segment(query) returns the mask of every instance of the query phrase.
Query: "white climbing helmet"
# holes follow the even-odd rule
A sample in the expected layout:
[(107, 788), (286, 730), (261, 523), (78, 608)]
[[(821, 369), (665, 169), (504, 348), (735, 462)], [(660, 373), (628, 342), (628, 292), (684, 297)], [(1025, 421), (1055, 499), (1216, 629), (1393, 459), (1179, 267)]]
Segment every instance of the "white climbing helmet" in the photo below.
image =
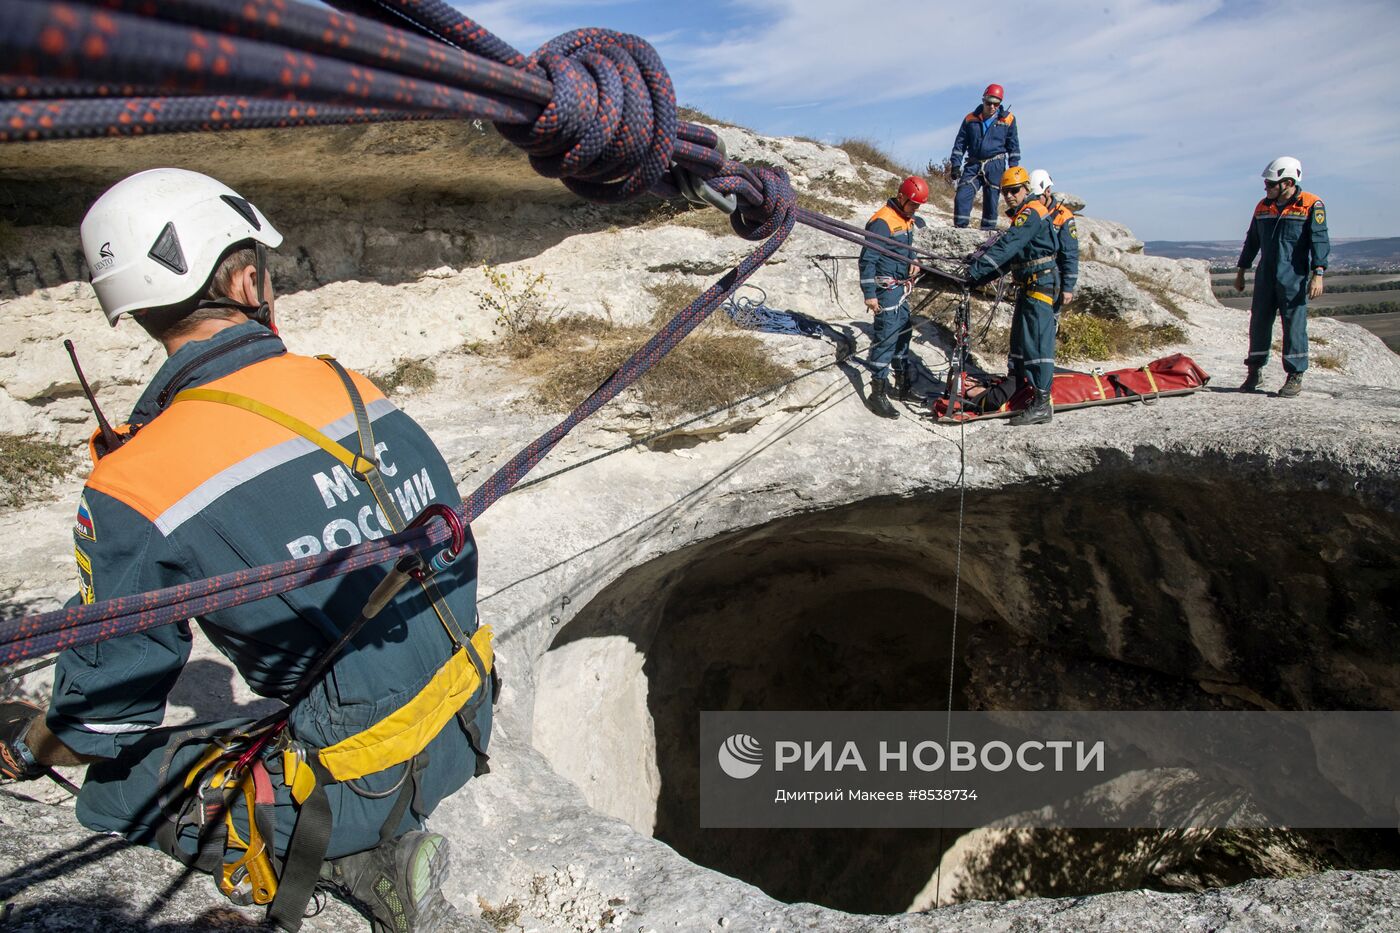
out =
[(275, 249), (284, 238), (253, 205), (224, 184), (206, 175), (181, 169), (161, 168), (136, 173), (112, 186), (89, 209), (80, 226), (83, 251), (100, 304), (113, 327), (123, 313), (173, 305), (193, 298), (205, 287), (222, 257), (234, 246), (256, 242)]
[(1030, 172), (1029, 179), (1029, 185), (1031, 196), (1041, 196), (1050, 191), (1053, 187), (1053, 181), (1048, 171), (1041, 169), (1037, 169)]
[(1270, 162), (1263, 171), (1262, 176), (1266, 181), (1280, 181), (1284, 179), (1292, 179), (1295, 183), (1300, 183), (1302, 171), (1301, 164), (1296, 158), (1286, 156), (1277, 158)]

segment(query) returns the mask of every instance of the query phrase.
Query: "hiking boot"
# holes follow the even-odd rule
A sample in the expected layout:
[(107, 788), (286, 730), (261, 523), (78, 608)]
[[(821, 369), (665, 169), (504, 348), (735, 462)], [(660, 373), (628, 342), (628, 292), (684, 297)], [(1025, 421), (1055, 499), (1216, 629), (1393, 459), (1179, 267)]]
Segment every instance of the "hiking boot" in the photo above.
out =
[(1014, 426), (1022, 426), (1049, 423), (1052, 419), (1052, 407), (1050, 399), (1050, 393), (1036, 390), (1032, 400), (1028, 407), (1009, 419), (1009, 423)]
[(449, 871), (449, 842), (439, 834), (412, 830), (394, 841), (370, 850), (327, 862), (322, 873), (356, 906), (369, 915), (376, 933), (432, 933), (443, 928), (452, 911), (440, 890)]
[(886, 381), (882, 378), (872, 376), (870, 396), (867, 404), (872, 412), (883, 418), (893, 419), (898, 418), (899, 414), (889, 401)]
[(909, 367), (905, 367), (895, 371), (895, 397), (901, 401), (906, 401), (911, 397), (912, 391), (912, 373)]
[(1247, 370), (1247, 375), (1245, 381), (1239, 386), (1239, 391), (1244, 392), (1253, 392), (1258, 391), (1262, 380), (1261, 372), (1261, 368), (1256, 367), (1252, 367)]
[(1282, 398), (1292, 398), (1297, 396), (1302, 392), (1303, 377), (1303, 373), (1290, 373), (1278, 391), (1278, 396)]

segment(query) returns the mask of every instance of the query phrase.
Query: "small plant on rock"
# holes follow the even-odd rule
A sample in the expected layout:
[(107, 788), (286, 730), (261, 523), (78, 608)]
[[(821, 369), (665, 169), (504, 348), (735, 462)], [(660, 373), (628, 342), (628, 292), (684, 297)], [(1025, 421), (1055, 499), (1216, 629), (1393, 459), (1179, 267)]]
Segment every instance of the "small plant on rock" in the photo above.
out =
[(488, 286), (475, 293), (483, 308), (495, 315), (495, 332), (509, 355), (518, 358), (529, 356), (541, 345), (550, 342), (554, 337), (561, 310), (552, 300), (550, 287), (544, 273), (533, 273), (524, 268), (507, 270), (497, 266), (485, 265), (483, 270)]
[(8, 507), (22, 507), (53, 482), (68, 474), (74, 467), (76, 462), (70, 447), (36, 436), (0, 435), (0, 503)]
[(424, 360), (406, 359), (397, 363), (393, 369), (386, 373), (369, 375), (368, 379), (387, 395), (394, 394), (404, 389), (414, 391), (429, 388), (436, 382), (437, 373), (432, 364)]

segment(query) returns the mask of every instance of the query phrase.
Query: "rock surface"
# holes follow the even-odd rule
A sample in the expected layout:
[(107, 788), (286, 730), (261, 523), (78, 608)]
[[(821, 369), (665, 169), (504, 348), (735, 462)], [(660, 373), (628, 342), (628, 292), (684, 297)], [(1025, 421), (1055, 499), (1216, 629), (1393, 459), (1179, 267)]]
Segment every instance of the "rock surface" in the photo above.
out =
[[(629, 450), (506, 497), (480, 520), (482, 615), (497, 627), (508, 686), (492, 748), (494, 770), (440, 807), (432, 822), (457, 845), (449, 896), (464, 911), (463, 928), (578, 930), (1394, 929), (1400, 919), (1400, 877), (1391, 871), (1334, 872), (1179, 895), (1137, 891), (1077, 898), (949, 905), (928, 913), (876, 917), (775, 900), (753, 885), (702, 866), (646, 834), (667, 811), (666, 751), (693, 756), (667, 696), (677, 678), (705, 675), (708, 645), (682, 636), (681, 620), (736, 637), (762, 621), (798, 635), (813, 598), (853, 606), (873, 591), (899, 591), (939, 624), (949, 610), (960, 477), (967, 483), (962, 605), (969, 645), (968, 698), (1085, 708), (1147, 696), (1183, 705), (1398, 707), (1400, 669), (1391, 640), (1400, 466), (1400, 360), (1362, 329), (1316, 318), (1309, 331), (1336, 368), (1315, 367), (1299, 400), (1221, 392), (1057, 415), (1051, 428), (1014, 430), (997, 421), (945, 428), (913, 415), (883, 423), (864, 409), (862, 374), (836, 366), (688, 429), (686, 444)], [(82, 442), (91, 422), (57, 338), (73, 335), (109, 414), (124, 413), (160, 361), (132, 327), (107, 328), (74, 260), (73, 230), (85, 199), (132, 169), (172, 163), (217, 173), (257, 202), (289, 238), (275, 265), (284, 335), (296, 352), (332, 352), (352, 367), (384, 373), (405, 360), (430, 361), (438, 382), (397, 399), (435, 438), (467, 490), (557, 418), (530, 400), (530, 378), (507, 358), (481, 354), (495, 323), (482, 306), (488, 267), (547, 275), (551, 300), (575, 314), (644, 324), (661, 305), (657, 286), (701, 290), (749, 250), (749, 244), (649, 209), (603, 210), (570, 200), (475, 128), (435, 125), (232, 135), (217, 149), (200, 136), (0, 148), (0, 185), (19, 207), (5, 260), (7, 340), (0, 354), (0, 432)], [(90, 841), (54, 792), (33, 788), (53, 805), (0, 799), (6, 923), (21, 929), (136, 928), (171, 865), (154, 853)], [(1121, 224), (1085, 217), (1085, 287), (1097, 313), (1135, 323), (1181, 323), (1187, 340), (1126, 360), (1084, 361), (1109, 367), (1187, 351), (1224, 387), (1242, 377), (1246, 315), (1214, 303), (1204, 265), (1141, 256), (1141, 244)], [(72, 589), (70, 514), (82, 477), (75, 473), (0, 518), (11, 546), (0, 560), (0, 600), (9, 615), (55, 607)], [(755, 279), (773, 306), (807, 313), (869, 341), (850, 247), (801, 228)], [(836, 149), (722, 128), (733, 154), (782, 165), (859, 218), (879, 201), (839, 200), (840, 184), (895, 180)], [(171, 707), (171, 719), (220, 716), (258, 704), (202, 640)], [(575, 463), (667, 423), (627, 396), (574, 433), (536, 473)], [(198, 880), (151, 917), (159, 930), (249, 924)], [(950, 302), (935, 301), (914, 342), (928, 388), (945, 367)], [(763, 335), (763, 346), (797, 371), (832, 363), (831, 341)], [(926, 242), (960, 256), (982, 241), (933, 210)], [(754, 686), (795, 637), (748, 657), (741, 637), (714, 670), (751, 665)], [(932, 850), (913, 863), (909, 903), (940, 862)], [(333, 906), (308, 929), (350, 929), (355, 919)], [(741, 603), (728, 614), (698, 600), (728, 591)], [(43, 671), (22, 684), (35, 695), (47, 689)]]

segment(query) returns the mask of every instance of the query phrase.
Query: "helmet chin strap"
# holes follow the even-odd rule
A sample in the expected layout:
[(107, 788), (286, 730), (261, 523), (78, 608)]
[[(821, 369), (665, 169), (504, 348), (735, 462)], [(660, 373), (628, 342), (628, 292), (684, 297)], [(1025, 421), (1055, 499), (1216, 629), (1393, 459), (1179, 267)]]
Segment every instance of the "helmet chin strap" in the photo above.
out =
[(253, 313), (249, 315), (253, 320), (276, 333), (276, 329), (271, 320), (271, 308), (265, 296), (267, 254), (265, 246), (260, 242), (255, 243), (256, 296), (259, 303)]
[(276, 334), (277, 330), (272, 321), (271, 307), (266, 297), (267, 255), (265, 246), (260, 243), (254, 243), (257, 305), (247, 304), (228, 297), (222, 297), (214, 299), (202, 299), (197, 303), (196, 308), (221, 307), (240, 311), (251, 320), (264, 326)]

